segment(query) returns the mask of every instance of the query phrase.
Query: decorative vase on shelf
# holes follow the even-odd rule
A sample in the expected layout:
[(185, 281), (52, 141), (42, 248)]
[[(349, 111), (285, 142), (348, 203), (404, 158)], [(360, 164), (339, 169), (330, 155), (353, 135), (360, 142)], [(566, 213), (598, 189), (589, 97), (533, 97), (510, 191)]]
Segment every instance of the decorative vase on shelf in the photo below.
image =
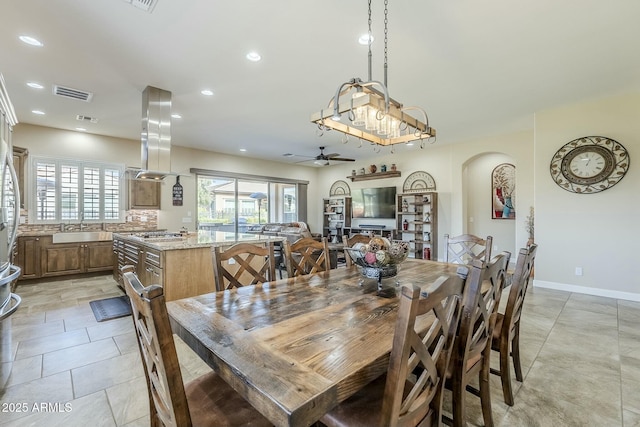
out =
[(377, 170), (377, 166), (373, 164), (371, 165), (370, 165), (369, 169), (372, 174), (376, 172)]
[(387, 171), (387, 167), (384, 163), (382, 166), (381, 164), (381, 172), (385, 172)]
[(394, 172), (398, 171), (397, 170), (397, 167), (395, 163), (392, 163), (391, 167), (391, 171)]

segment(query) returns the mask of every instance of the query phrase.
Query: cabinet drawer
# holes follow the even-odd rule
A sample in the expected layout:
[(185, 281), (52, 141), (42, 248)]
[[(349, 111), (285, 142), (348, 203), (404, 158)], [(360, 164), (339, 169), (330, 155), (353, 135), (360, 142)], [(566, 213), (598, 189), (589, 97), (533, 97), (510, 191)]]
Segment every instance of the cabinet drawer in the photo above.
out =
[(157, 267), (162, 267), (160, 251), (152, 250), (154, 249), (148, 249), (147, 247), (146, 251), (146, 255), (145, 260), (146, 263)]

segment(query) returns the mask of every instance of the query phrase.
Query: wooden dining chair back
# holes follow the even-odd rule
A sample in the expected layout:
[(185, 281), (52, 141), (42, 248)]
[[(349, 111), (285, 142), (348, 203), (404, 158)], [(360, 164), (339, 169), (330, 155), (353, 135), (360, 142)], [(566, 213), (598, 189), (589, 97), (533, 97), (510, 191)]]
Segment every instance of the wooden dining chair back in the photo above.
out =
[[(480, 398), (485, 426), (493, 426), (489, 382), (491, 343), (501, 293), (505, 283), (506, 271), (510, 257), (510, 252), (502, 252), (491, 260), (487, 266), (479, 259), (473, 261), (470, 273), (467, 279), (463, 299), (462, 316), (452, 355), (448, 377), (447, 388), (452, 391), (452, 418), (445, 417), (445, 421), (457, 427), (466, 425), (465, 400), (466, 390)], [(470, 383), (475, 376), (479, 379), (480, 390), (471, 387)]]
[(469, 264), (474, 260), (479, 259), (486, 263), (491, 259), (492, 243), (492, 236), (488, 236), (484, 239), (480, 237), (469, 234), (465, 234), (453, 237), (446, 234), (444, 235), (445, 245), (445, 262), (464, 264)]
[(444, 381), (459, 320), (464, 279), (459, 275), (441, 276), (425, 293), (419, 286), (404, 286), (401, 291), (392, 349), (387, 374), (375, 380), (322, 418), (320, 422), (329, 427), (370, 427), (374, 426), (399, 427), (440, 425)]
[(225, 249), (218, 246), (212, 248), (214, 276), (216, 289), (218, 291), (266, 282), (276, 280), (275, 272), (276, 266), (276, 261), (273, 242), (269, 242), (264, 245), (259, 245), (248, 243), (238, 243)]
[(326, 271), (330, 269), (329, 251), (327, 238), (323, 237), (320, 241), (308, 237), (299, 239), (292, 244), (287, 240), (284, 245), (285, 259), (288, 277), (292, 277)]
[[(343, 235), (343, 244), (344, 248), (351, 248), (357, 243), (368, 244), (372, 237), (368, 234), (355, 234), (350, 237), (346, 235)], [(353, 265), (352, 254), (346, 249), (344, 249), (344, 254), (346, 262), (346, 266), (349, 267)]]
[(501, 376), (504, 400), (507, 405), (513, 406), (514, 402), (509, 361), (510, 356), (512, 358), (516, 379), (522, 383), (523, 376), (520, 358), (519, 338), (520, 334), (520, 324), (523, 306), (537, 250), (537, 245), (533, 244), (528, 247), (520, 249), (512, 279), (504, 314), (497, 314), (492, 343), (492, 349), (499, 352), (500, 360), (500, 370), (491, 369), (491, 373)]
[(272, 425), (218, 376), (213, 372), (203, 375), (184, 386), (162, 287), (158, 285), (143, 286), (130, 265), (122, 268), (124, 285), (132, 307), (132, 316), (148, 388), (151, 426), (183, 427), (198, 426), (223, 426), (254, 425), (267, 426)]

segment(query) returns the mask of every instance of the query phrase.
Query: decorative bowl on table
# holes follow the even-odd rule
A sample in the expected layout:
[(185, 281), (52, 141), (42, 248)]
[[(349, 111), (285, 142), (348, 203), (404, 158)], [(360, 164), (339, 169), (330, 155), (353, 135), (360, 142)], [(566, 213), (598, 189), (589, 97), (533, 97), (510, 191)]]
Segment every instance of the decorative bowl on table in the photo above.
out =
[(358, 267), (361, 273), (365, 278), (376, 279), (378, 283), (378, 291), (382, 290), (382, 279), (396, 276), (398, 271), (398, 265), (408, 258), (409, 244), (403, 241), (396, 241), (390, 242), (389, 239), (382, 237), (374, 237), (367, 244), (363, 243), (357, 243), (351, 248), (346, 248), (353, 261)]

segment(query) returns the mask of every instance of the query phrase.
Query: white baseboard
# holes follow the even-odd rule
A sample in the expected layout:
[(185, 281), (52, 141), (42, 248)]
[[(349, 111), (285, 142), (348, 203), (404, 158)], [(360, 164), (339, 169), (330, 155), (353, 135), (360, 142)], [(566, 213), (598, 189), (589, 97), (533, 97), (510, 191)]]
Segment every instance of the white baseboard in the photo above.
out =
[(640, 302), (640, 294), (636, 293), (624, 292), (606, 289), (587, 287), (553, 282), (537, 280), (534, 279), (533, 286), (537, 287), (557, 290), (571, 292), (591, 295), (626, 300)]

